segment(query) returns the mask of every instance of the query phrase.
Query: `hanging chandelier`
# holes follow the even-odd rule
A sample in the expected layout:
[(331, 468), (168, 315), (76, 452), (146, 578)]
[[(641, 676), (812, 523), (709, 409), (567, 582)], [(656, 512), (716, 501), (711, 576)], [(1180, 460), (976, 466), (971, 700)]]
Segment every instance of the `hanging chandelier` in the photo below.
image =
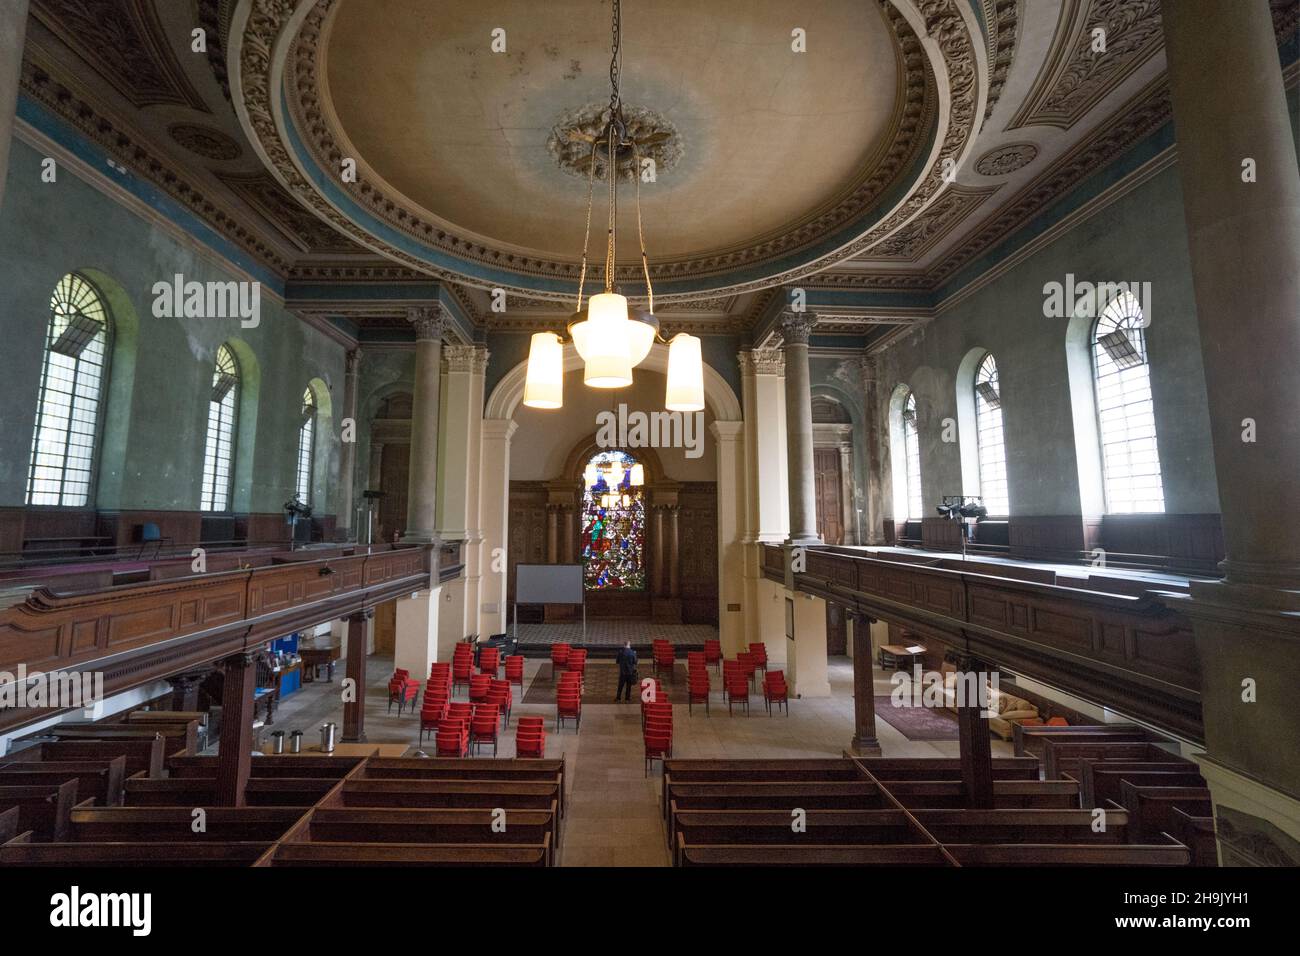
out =
[[(594, 136), (570, 129), (568, 137), (590, 143), (586, 228), (577, 297), (577, 311), (570, 317), (566, 331), (584, 364), (584, 384), (592, 388), (617, 389), (633, 383), (632, 370), (647, 357), (656, 341), (663, 341), (655, 311), (641, 219), (640, 194), (640, 146), (629, 133), (620, 94), (621, 42), (620, 0), (613, 0), (612, 53), (610, 68), (611, 96), (604, 131)], [(630, 308), (627, 298), (616, 290), (614, 283), (617, 230), (618, 171), (631, 153), (631, 174), (634, 182), (638, 239), (646, 287), (648, 311)], [(523, 405), (543, 409), (563, 407), (563, 337), (548, 331), (532, 335), (526, 377)], [(700, 339), (681, 332), (670, 340), (665, 400), (666, 410), (692, 412), (704, 409), (703, 371)], [(608, 223), (603, 292), (584, 298), (598, 150), (606, 150), (604, 168), (609, 187)]]

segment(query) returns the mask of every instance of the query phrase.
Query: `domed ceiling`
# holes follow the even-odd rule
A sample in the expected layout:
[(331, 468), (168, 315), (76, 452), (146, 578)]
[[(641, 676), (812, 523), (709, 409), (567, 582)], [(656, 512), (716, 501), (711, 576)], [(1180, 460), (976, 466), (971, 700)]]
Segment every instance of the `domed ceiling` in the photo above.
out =
[[(321, 98), (344, 151), (359, 158), (382, 190), (449, 228), (486, 243), (530, 256), (573, 260), (580, 255), (587, 193), (585, 177), (563, 167), (550, 147), (554, 131), (576, 114), (597, 115), (609, 103), (610, 4), (577, 0), (429, 4), (426, 0), (388, 0), (377, 17), (374, 0), (339, 0), (324, 25)], [(788, 0), (662, 0), (623, 5), (623, 97), (630, 112), (646, 111), (677, 147), (656, 165), (656, 181), (641, 186), (649, 252), (658, 261), (703, 256), (752, 246), (788, 232), (851, 193), (877, 165), (891, 140), (903, 103), (897, 52), (879, 7), (857, 0), (817, 3), (793, 19)], [(631, 182), (622, 184), (620, 261), (637, 262)], [(796, 21), (809, 32), (816, 55), (792, 53), (790, 29)], [(607, 196), (597, 189), (596, 232), (602, 242)], [(505, 53), (491, 52), (492, 30), (505, 29)], [(589, 148), (583, 142), (575, 153), (585, 162)]]

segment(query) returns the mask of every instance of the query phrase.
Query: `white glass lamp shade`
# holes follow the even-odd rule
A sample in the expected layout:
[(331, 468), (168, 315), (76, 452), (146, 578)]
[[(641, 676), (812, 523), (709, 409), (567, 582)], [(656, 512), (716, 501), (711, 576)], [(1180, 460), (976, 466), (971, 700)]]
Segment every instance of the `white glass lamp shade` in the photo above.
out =
[(643, 486), (645, 482), (644, 467), (642, 464), (638, 463), (632, 466), (631, 471), (631, 477), (630, 484), (633, 486)]
[(550, 332), (539, 332), (532, 336), (526, 376), (523, 405), (543, 409), (556, 409), (562, 407), (563, 375), (563, 347), (558, 335)]
[(657, 330), (655, 326), (635, 319), (629, 319), (628, 326), (629, 355), (632, 367), (636, 367), (648, 356), (655, 341)]
[(695, 412), (705, 408), (704, 396), (701, 345), (697, 337), (681, 332), (673, 338), (670, 344), (665, 403), (665, 408), (670, 411)]
[(588, 306), (588, 327), (585, 333), (585, 359), (584, 384), (596, 388), (621, 388), (632, 384), (632, 364), (630, 352), (630, 334), (627, 301), (625, 297), (616, 293), (602, 293), (591, 297)]

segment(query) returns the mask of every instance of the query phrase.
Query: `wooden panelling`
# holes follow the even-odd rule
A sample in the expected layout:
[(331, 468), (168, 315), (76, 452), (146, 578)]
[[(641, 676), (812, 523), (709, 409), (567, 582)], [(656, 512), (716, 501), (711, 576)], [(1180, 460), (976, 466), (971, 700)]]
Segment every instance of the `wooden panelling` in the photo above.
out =
[(1127, 563), (1150, 564), (1203, 572), (1213, 573), (1224, 556), (1221, 516), (1217, 514), (1160, 514), (1156, 515), (1106, 515), (1101, 522), (1100, 546), (1104, 548), (1110, 561)]
[(953, 520), (939, 516), (928, 516), (921, 519), (921, 532), (922, 546), (928, 549), (942, 551), (961, 551), (960, 530), (959, 525)]

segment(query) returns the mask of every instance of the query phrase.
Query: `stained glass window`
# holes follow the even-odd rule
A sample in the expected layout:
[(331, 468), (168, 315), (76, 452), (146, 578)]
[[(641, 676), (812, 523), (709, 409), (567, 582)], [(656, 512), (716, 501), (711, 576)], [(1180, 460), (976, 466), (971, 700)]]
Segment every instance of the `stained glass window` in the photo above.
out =
[(645, 524), (644, 469), (629, 455), (621, 450), (600, 451), (591, 458), (584, 470), (582, 553), (584, 568), (584, 585), (587, 590), (644, 590), (646, 586), (644, 559)]
[(30, 459), (26, 496), (27, 504), (80, 507), (89, 503), (101, 396), (106, 372), (109, 332), (108, 315), (97, 290), (79, 274), (68, 274), (61, 279), (52, 295), (38, 407)]

